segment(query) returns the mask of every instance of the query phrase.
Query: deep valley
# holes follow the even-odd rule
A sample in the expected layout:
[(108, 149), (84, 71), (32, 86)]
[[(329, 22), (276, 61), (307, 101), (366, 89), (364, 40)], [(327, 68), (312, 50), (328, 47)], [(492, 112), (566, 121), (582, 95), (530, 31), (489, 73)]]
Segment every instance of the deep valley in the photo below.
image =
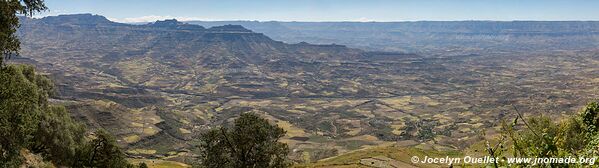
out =
[[(277, 41), (239, 25), (220, 24), (209, 27), (169, 20), (137, 25), (117, 23), (97, 15), (82, 14), (56, 16), (37, 19), (21, 18), (22, 24), (18, 32), (22, 42), (21, 56), (10, 60), (12, 62), (31, 63), (51, 77), (58, 89), (53, 101), (65, 105), (76, 118), (92, 129), (103, 128), (117, 136), (120, 144), (126, 147), (128, 156), (136, 158), (157, 158), (184, 162), (196, 156), (196, 136), (207, 129), (230, 121), (241, 112), (256, 112), (288, 131), (283, 141), (290, 146), (292, 159), (298, 162), (312, 162), (360, 149), (384, 145), (411, 146), (439, 151), (467, 150), (483, 138), (498, 134), (501, 123), (514, 119), (516, 108), (527, 116), (546, 115), (557, 119), (572, 113), (599, 96), (599, 53), (596, 33), (568, 35), (511, 34), (499, 26), (502, 39), (495, 45), (498, 36), (464, 30), (463, 34), (478, 33), (478, 39), (465, 38), (459, 50), (448, 50), (453, 47), (440, 39), (451, 41), (458, 37), (430, 36), (428, 40), (438, 42), (422, 48), (416, 43), (402, 47), (403, 39), (384, 45), (385, 40), (377, 39), (381, 43), (364, 45), (358, 41), (323, 41), (337, 44), (310, 44), (317, 42), (294, 37), (291, 44)], [(552, 41), (529, 48), (513, 49), (519, 45), (533, 43), (526, 40)], [(560, 24), (587, 25), (580, 30), (599, 30), (599, 25), (574, 22)], [(567, 41), (586, 40), (583, 45), (576, 46)]]

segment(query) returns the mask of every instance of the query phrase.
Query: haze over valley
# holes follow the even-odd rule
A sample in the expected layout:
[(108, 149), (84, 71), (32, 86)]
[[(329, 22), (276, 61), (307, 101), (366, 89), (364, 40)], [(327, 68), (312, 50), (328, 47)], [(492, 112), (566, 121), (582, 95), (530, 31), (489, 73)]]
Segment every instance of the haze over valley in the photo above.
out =
[(249, 21), (185, 21), (189, 23), (209, 27), (230, 24), (243, 26), (254, 31), (262, 33), (274, 39), (290, 43), (306, 42), (314, 44), (329, 44), (333, 43), (347, 45), (351, 47), (374, 51), (382, 51), (416, 53), (424, 53), (423, 56), (434, 55), (439, 55), (499, 52), (531, 52), (540, 51), (544, 52), (564, 50), (573, 50), (594, 49), (599, 41), (599, 22), (593, 21), (424, 21), (402, 22), (285, 22), (271, 21), (267, 22)]

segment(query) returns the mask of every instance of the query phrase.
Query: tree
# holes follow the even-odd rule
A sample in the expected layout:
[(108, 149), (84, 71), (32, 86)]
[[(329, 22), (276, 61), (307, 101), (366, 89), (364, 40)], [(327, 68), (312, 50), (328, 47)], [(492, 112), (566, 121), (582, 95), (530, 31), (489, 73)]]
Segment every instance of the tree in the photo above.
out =
[(85, 127), (81, 124), (71, 119), (70, 115), (63, 106), (49, 106), (42, 114), (38, 124), (38, 128), (34, 135), (33, 141), (29, 148), (32, 152), (42, 154), (46, 159), (51, 160), (56, 164), (61, 165), (73, 165), (76, 157), (78, 157), (76, 154), (77, 148), (80, 148), (85, 141)]
[(125, 155), (117, 145), (114, 137), (107, 132), (103, 130), (99, 130), (95, 132), (95, 138), (89, 142), (81, 152), (83, 157), (86, 158), (82, 164), (86, 167), (111, 168), (122, 168), (133, 167), (125, 160)]
[(253, 113), (243, 113), (239, 118), (234, 121), (234, 126), (230, 128), (225, 127), (215, 128), (200, 135), (201, 158), (199, 167), (214, 168), (247, 168), (251, 167), (272, 168), (289, 167), (290, 165), (287, 159), (288, 149), (287, 145), (277, 141), (287, 133), (283, 129), (271, 124), (266, 120)]
[[(4, 67), (4, 59), (17, 54), (20, 48), (20, 43), (16, 35), (16, 31), (19, 26), (19, 19), (17, 15), (30, 15), (47, 9), (43, 0), (0, 0), (0, 166), (5, 167), (19, 167), (22, 161), (21, 154), (21, 149), (28, 149), (35, 154), (41, 154), (45, 160), (49, 160), (58, 165), (72, 165), (72, 167), (133, 167), (125, 161), (123, 152), (116, 145), (114, 138), (102, 130), (96, 133), (96, 138), (85, 144), (85, 127), (71, 119), (65, 108), (61, 106), (49, 105), (47, 100), (52, 92), (52, 82), (46, 77), (36, 74), (33, 67), (24, 65), (11, 65)], [(75, 158), (87, 158), (78, 156), (92, 156), (88, 160)]]
[[(525, 120), (521, 115), (509, 125), (504, 124), (504, 129), (505, 135), (511, 139), (513, 150), (513, 156), (527, 158), (553, 158), (576, 157), (584, 157), (591, 158), (599, 156), (599, 130), (597, 130), (599, 123), (599, 106), (596, 101), (587, 105), (583, 111), (579, 115), (567, 118), (555, 124), (551, 118), (545, 116), (535, 117)], [(542, 164), (538, 166), (553, 167), (584, 167), (584, 165), (566, 164), (552, 163), (550, 164)], [(522, 122), (526, 128), (518, 131), (514, 130), (515, 125), (517, 125), (518, 121)], [(526, 167), (530, 165), (523, 164), (518, 166)]]
[(51, 82), (46, 78), (40, 75), (35, 74), (33, 67), (21, 65), (13, 65), (0, 69), (0, 165), (9, 165), (5, 167), (14, 167), (20, 164), (21, 160), (19, 151), (24, 148), (28, 147), (38, 127), (38, 122), (42, 115), (42, 111), (48, 107), (47, 99), (51, 89)]
[(32, 66), (22, 65), (9, 65), (0, 69), (0, 167), (20, 167), (22, 162), (21, 150), (27, 149), (34, 154), (40, 154), (44, 159), (60, 166), (85, 167), (131, 167), (126, 161), (123, 153), (118, 147), (113, 137), (104, 131), (97, 131), (96, 138), (86, 142), (85, 127), (71, 118), (69, 114), (63, 106), (49, 104), (48, 99), (53, 94), (53, 85), (49, 79), (36, 73)]
[(138, 168), (148, 168), (147, 164), (143, 162), (141, 162), (140, 164), (139, 162)]
[(2, 0), (0, 3), (0, 65), (2, 67), (4, 58), (8, 58), (14, 54), (18, 54), (20, 47), (20, 43), (16, 35), (17, 28), (19, 27), (19, 20), (16, 14), (28, 15), (32, 15), (33, 13), (42, 11), (48, 9), (45, 5), (43, 0)]
[(19, 165), (22, 159), (20, 157), (20, 150), (28, 145), (27, 143), (32, 137), (32, 133), (36, 131), (37, 126), (36, 122), (41, 113), (41, 108), (46, 105), (47, 94), (43, 93), (49, 91), (44, 84), (42, 87), (39, 82), (49, 81), (35, 74), (33, 68), (24, 66), (20, 66), (4, 67), (4, 58), (18, 53), (20, 46), (19, 41), (15, 34), (19, 25), (19, 20), (16, 14), (32, 14), (46, 9), (43, 0), (2, 0), (0, 3), (0, 165), (7, 167), (15, 167)]
[(0, 165), (7, 167), (15, 167), (19, 166), (22, 160), (20, 154), (22, 149), (27, 149), (34, 154), (39, 154), (43, 156), (45, 160), (49, 160), (58, 165), (73, 165), (76, 155), (76, 151), (85, 141), (85, 130), (84, 126), (73, 120), (64, 107), (56, 105), (49, 105), (47, 98), (53, 94), (53, 86), (51, 81), (47, 78), (36, 73), (33, 67), (25, 65), (10, 65), (0, 70)]

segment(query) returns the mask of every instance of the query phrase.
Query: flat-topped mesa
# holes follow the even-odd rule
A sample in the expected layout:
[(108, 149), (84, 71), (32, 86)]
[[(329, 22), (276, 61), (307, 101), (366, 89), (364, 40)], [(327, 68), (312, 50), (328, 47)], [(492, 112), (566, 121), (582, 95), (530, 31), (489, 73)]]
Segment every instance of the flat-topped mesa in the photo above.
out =
[(159, 20), (153, 23), (151, 23), (152, 26), (163, 27), (168, 27), (182, 25), (185, 23), (178, 22), (176, 19), (169, 19), (161, 21)]
[(40, 19), (42, 23), (58, 25), (62, 24), (81, 25), (104, 25), (115, 24), (115, 22), (113, 22), (104, 17), (104, 16), (88, 14), (76, 14), (72, 15), (66, 15), (50, 16)]
[(240, 25), (224, 25), (222, 26), (217, 26), (206, 29), (211, 33), (254, 33), (253, 31), (249, 30), (244, 27)]
[(301, 47), (316, 47), (333, 48), (347, 48), (347, 46), (343, 45), (333, 44), (335, 43), (331, 44), (312, 44), (305, 42), (299, 42), (301, 43), (292, 44), (290, 45)]
[(148, 26), (159, 28), (173, 29), (186, 30), (205, 30), (204, 26), (203, 28), (202, 26), (189, 24), (177, 21), (176, 19), (166, 19), (168, 20), (158, 21), (157, 21), (153, 23), (149, 23)]
[(242, 26), (238, 25), (232, 25), (228, 24), (230, 25), (216, 26), (206, 29), (206, 34), (202, 37), (206, 40), (213, 41), (232, 41), (243, 42), (241, 44), (247, 44), (266, 43), (271, 44), (278, 43), (261, 33), (257, 33), (247, 29)]

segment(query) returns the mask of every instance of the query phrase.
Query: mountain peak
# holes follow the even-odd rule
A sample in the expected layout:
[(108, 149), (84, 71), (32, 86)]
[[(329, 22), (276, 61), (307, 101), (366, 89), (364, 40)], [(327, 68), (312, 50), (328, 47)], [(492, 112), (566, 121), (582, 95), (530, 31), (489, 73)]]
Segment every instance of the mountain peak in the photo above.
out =
[(73, 24), (79, 24), (83, 25), (90, 24), (107, 24), (114, 23), (109, 20), (103, 16), (99, 15), (87, 14), (70, 14), (68, 15), (49, 16), (41, 19), (43, 22), (53, 24), (62, 24), (66, 23)]
[(233, 25), (229, 24), (227, 25), (219, 26), (215, 26), (208, 29), (209, 31), (216, 32), (240, 33), (253, 33), (251, 30), (247, 29), (244, 27), (240, 25)]
[(181, 22), (175, 19), (166, 19), (168, 20), (158, 21), (157, 21), (153, 23), (149, 23), (150, 26), (157, 27), (168, 28), (187, 29), (204, 29), (204, 27), (197, 25), (193, 25)]
[(172, 26), (183, 25), (184, 23), (177, 21), (179, 20), (173, 19), (168, 19), (166, 20), (160, 21), (160, 20), (150, 24), (153, 24), (151, 25), (158, 26)]

